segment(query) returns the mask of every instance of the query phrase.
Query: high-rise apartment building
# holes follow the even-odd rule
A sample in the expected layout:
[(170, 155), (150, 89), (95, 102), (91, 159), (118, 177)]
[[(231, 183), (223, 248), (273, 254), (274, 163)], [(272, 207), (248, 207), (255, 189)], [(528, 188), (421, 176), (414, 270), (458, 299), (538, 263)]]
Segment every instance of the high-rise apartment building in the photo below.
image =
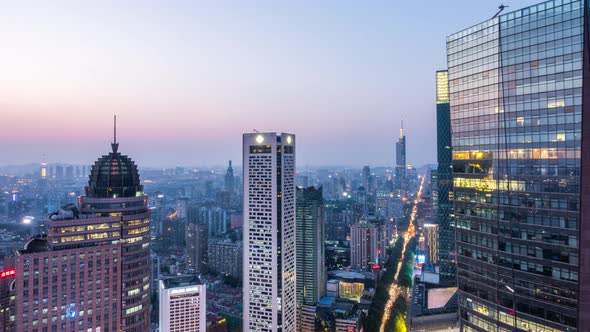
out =
[(304, 304), (309, 305), (315, 305), (325, 293), (326, 281), (326, 272), (324, 242), (325, 241), (324, 208), (322, 192), (322, 188), (309, 187), (307, 188), (297, 188), (296, 199), (296, 233), (297, 287), (297, 302), (300, 307)]
[(206, 285), (202, 284), (197, 276), (182, 276), (167, 278), (159, 281), (159, 330), (169, 332), (207, 332), (206, 306)]
[(396, 144), (396, 156), (395, 179), (395, 189), (402, 191), (402, 196), (404, 196), (407, 189), (408, 182), (407, 177), (407, 172), (406, 149), (406, 138), (403, 127), (403, 122), (400, 131), (400, 136)]
[(377, 264), (378, 260), (378, 229), (377, 225), (368, 223), (365, 221), (350, 225), (350, 243), (351, 265), (350, 267), (352, 270), (363, 271), (371, 268), (373, 264)]
[(214, 240), (208, 242), (208, 269), (209, 271), (224, 275), (229, 275), (239, 279), (242, 279), (242, 263), (243, 259), (242, 256), (243, 248), (241, 242), (232, 242), (228, 240)]
[(296, 331), (296, 283), (295, 266), (296, 262), (295, 213), (295, 136), (291, 134), (261, 133), (243, 134), (243, 187), (244, 191), (243, 216), (244, 225), (243, 324), (244, 331), (275, 331), (292, 332)]
[(222, 208), (218, 207), (200, 207), (198, 214), (198, 223), (208, 225), (208, 232), (210, 237), (221, 236), (227, 233), (227, 225), (229, 221), (228, 215), (226, 210)]
[(436, 105), (437, 127), (437, 168), (436, 195), (437, 201), (436, 220), (439, 227), (439, 263), (441, 285), (452, 286), (456, 285), (456, 253), (455, 226), (453, 210), (453, 181), (452, 166), (451, 121), (449, 98), (448, 71), (442, 70), (436, 72)]
[(208, 225), (198, 223), (193, 219), (190, 218), (186, 226), (186, 244), (188, 260), (188, 265), (196, 274), (207, 272), (208, 262)]
[(454, 210), (456, 221), (459, 298), (461, 324), (464, 331), (590, 331), (590, 218), (590, 154), (588, 145), (590, 134), (590, 116), (583, 114), (590, 105), (590, 93), (584, 91), (590, 83), (589, 2), (580, 0), (553, 0), (501, 15), (449, 36), (447, 43), (452, 133), (454, 192)]
[(118, 152), (116, 140), (112, 145), (112, 152), (96, 161), (92, 169), (85, 196), (79, 197), (78, 206), (71, 204), (49, 215), (47, 236), (37, 236), (28, 241), (15, 257), (16, 276), (12, 294), (14, 331), (130, 331), (137, 332), (150, 330), (150, 215), (136, 165), (130, 158)]

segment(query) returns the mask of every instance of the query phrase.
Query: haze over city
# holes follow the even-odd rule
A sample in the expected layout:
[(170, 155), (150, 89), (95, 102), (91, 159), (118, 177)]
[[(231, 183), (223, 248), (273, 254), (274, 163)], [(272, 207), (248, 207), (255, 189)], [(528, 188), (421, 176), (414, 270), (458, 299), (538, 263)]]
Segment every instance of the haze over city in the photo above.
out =
[[(38, 163), (44, 154), (49, 162), (89, 163), (111, 139), (111, 116), (118, 114), (120, 143), (142, 166), (221, 165), (240, 156), (240, 134), (254, 129), (297, 132), (300, 144), (298, 166), (352, 165), (392, 165), (393, 148), (402, 119), (408, 135), (408, 161), (418, 165), (435, 162), (434, 70), (446, 67), (445, 39), (450, 33), (490, 17), (496, 12), (500, 1), (451, 1), (383, 1), (209, 2), (171, 1), (37, 2), (2, 2), (0, 14), (0, 37), (3, 52), (0, 64), (0, 106), (3, 127), (0, 133), (0, 164)], [(535, 1), (503, 1), (512, 8), (520, 8)]]
[(0, 2), (0, 332), (590, 332), (590, 189), (590, 49), (590, 0), (311, 1), (106, 1)]

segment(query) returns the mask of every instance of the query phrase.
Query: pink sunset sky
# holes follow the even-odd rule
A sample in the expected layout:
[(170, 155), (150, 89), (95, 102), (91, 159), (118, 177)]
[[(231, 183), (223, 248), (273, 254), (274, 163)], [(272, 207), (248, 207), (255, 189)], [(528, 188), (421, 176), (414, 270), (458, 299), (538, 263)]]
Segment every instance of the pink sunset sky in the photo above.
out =
[[(220, 165), (231, 159), (240, 160), (241, 134), (252, 130), (293, 132), (298, 136), (298, 165), (391, 165), (394, 161), (394, 145), (402, 119), (407, 132), (408, 162), (419, 165), (436, 161), (436, 139), (434, 88), (435, 71), (446, 67), (445, 38), (449, 34), (491, 17), (500, 1), (489, 1), (489, 5), (474, 7), (472, 0), (412, 2), (382, 1), (304, 1), (109, 1), (3, 2), (0, 8), (0, 165), (39, 162), (45, 153), (48, 162), (91, 164), (99, 155), (108, 152), (112, 134), (112, 115), (118, 115), (120, 150), (145, 166)], [(513, 10), (535, 1), (505, 1)]]

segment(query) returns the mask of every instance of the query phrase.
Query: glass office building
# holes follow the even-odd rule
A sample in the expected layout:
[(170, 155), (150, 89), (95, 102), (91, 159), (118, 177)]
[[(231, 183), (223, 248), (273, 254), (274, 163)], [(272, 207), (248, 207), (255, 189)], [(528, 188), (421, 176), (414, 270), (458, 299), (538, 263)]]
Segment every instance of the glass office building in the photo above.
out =
[(498, 16), (448, 37), (447, 42), (453, 157), (454, 208), (457, 231), (457, 267), (461, 323), (464, 331), (589, 331), (590, 324), (590, 152), (583, 137), (590, 137), (590, 115), (583, 116), (584, 108), (590, 107), (590, 93), (582, 91), (590, 84), (590, 55), (588, 47), (588, 12), (590, 3), (586, 0), (554, 0)]
[(449, 98), (448, 79), (448, 71), (442, 70), (436, 72), (436, 98), (437, 132), (437, 197), (438, 201), (437, 208), (437, 220), (439, 228), (438, 235), (438, 241), (439, 245), (437, 258), (440, 266), (440, 276), (441, 284), (447, 286), (456, 286), (456, 269), (455, 228), (453, 210), (453, 184), (452, 171), (451, 128)]

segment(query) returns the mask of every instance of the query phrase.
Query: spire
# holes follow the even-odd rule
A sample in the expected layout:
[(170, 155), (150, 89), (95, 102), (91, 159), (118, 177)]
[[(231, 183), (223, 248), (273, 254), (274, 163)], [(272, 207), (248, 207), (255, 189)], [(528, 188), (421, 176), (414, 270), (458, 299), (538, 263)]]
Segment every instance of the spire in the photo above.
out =
[(402, 119), (401, 123), (400, 134), (400, 138), (403, 138), (404, 136), (403, 121)]
[(114, 115), (114, 139), (112, 144), (111, 144), (113, 152), (113, 153), (117, 153), (118, 147), (118, 145), (116, 137), (116, 126), (117, 124), (116, 119), (116, 115)]
[(229, 168), (232, 168), (232, 162), (233, 161), (229, 160)]

